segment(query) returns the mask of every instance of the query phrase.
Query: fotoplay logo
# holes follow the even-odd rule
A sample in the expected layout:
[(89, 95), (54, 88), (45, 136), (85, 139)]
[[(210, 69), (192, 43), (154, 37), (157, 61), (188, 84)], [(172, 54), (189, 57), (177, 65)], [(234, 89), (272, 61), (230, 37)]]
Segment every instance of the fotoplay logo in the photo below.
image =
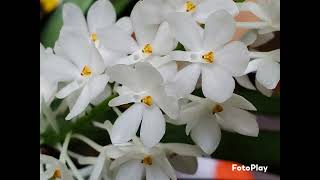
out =
[(260, 166), (257, 164), (252, 164), (249, 166), (234, 164), (232, 164), (232, 171), (257, 171), (266, 173), (265, 172), (267, 171), (268, 167), (269, 166)]

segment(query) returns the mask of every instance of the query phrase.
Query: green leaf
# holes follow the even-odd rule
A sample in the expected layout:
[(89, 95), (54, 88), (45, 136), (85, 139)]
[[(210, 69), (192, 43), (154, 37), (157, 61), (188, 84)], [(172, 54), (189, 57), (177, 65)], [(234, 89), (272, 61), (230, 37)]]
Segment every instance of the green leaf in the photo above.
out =
[[(59, 35), (60, 31), (61, 28), (63, 24), (62, 17), (62, 9), (63, 5), (60, 5), (57, 9), (48, 19), (44, 26), (40, 35), (40, 37), (42, 44), (46, 47), (53, 47)], [(77, 4), (81, 9), (84, 12), (86, 12), (90, 6), (94, 1), (95, 0), (64, 0), (63, 3), (65, 3), (69, 2)]]

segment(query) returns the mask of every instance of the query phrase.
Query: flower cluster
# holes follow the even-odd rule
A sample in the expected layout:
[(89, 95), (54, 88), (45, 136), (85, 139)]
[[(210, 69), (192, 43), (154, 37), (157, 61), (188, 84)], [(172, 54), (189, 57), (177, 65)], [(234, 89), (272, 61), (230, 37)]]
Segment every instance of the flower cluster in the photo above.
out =
[[(173, 156), (190, 156), (194, 157), (212, 154), (218, 146), (221, 138), (221, 129), (249, 136), (258, 136), (259, 130), (255, 116), (250, 111), (256, 110), (253, 104), (234, 92), (236, 82), (248, 89), (257, 89), (269, 97), (280, 80), (280, 49), (267, 52), (258, 52), (254, 48), (271, 40), (275, 31), (280, 31), (280, 0), (258, 0), (254, 2), (235, 3), (231, 0), (148, 0), (138, 1), (133, 8), (130, 16), (117, 19), (114, 7), (108, 0), (97, 0), (89, 9), (85, 18), (80, 8), (73, 3), (64, 3), (63, 8), (63, 26), (54, 47), (46, 48), (40, 44), (40, 116), (42, 133), (50, 125), (59, 132), (54, 120), (60, 109), (68, 108), (69, 112), (64, 119), (75, 121), (96, 105), (104, 101), (113, 94), (117, 95), (107, 103), (117, 112), (118, 116), (113, 125), (109, 120), (102, 124), (94, 121), (95, 126), (108, 130), (112, 144), (103, 147), (77, 133), (66, 137), (66, 143), (60, 148), (63, 156), (58, 160), (46, 155), (40, 155), (40, 164), (50, 164), (44, 171), (40, 165), (41, 178), (81, 179), (88, 176), (90, 180), (99, 179), (155, 179), (177, 179), (174, 170), (177, 162), (173, 163)], [(166, 132), (166, 123), (177, 125), (186, 125), (185, 132), (194, 141), (195, 145), (175, 143), (160, 143)], [(77, 138), (89, 144), (101, 154), (97, 157), (84, 157), (67, 150), (67, 145), (70, 138)], [(235, 17), (242, 11), (250, 11), (259, 19), (254, 22), (236, 22)], [(73, 156), (89, 168), (78, 171), (68, 156)], [(49, 105), (55, 98), (64, 99), (62, 105), (53, 112)], [(234, 37), (237, 28), (247, 28), (247, 33), (236, 41)], [(255, 87), (248, 78), (248, 73), (255, 73)], [(195, 88), (202, 90), (203, 97), (194, 95)], [(117, 107), (127, 105), (123, 113)], [(69, 165), (70, 171), (65, 164)]]

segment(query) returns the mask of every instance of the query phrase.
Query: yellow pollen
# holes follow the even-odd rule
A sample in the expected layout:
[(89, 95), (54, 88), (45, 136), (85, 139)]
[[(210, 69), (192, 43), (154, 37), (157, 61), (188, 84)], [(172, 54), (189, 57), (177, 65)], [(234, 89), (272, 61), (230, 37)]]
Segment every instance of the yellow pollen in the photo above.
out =
[(97, 34), (96, 33), (92, 33), (91, 35), (91, 39), (94, 43), (97, 39)]
[(56, 169), (54, 172), (53, 176), (51, 177), (55, 179), (57, 178), (61, 178), (61, 173), (60, 169)]
[(151, 156), (145, 156), (143, 160), (142, 161), (143, 164), (148, 165), (152, 165), (152, 160)]
[(223, 111), (223, 107), (221, 105), (217, 105), (213, 107), (212, 112), (214, 113), (218, 113)]
[(209, 63), (213, 63), (214, 61), (214, 53), (211, 51), (207, 53), (203, 55), (202, 54), (202, 58), (205, 62)]
[(151, 45), (150, 44), (146, 44), (142, 50), (143, 53), (147, 55), (148, 55), (152, 54), (153, 50)]
[(194, 12), (196, 8), (196, 5), (191, 1), (187, 1), (185, 4), (186, 13), (187, 12)]
[(144, 96), (146, 97), (142, 98), (141, 102), (149, 106), (151, 106), (153, 104), (153, 100), (151, 96)]
[(46, 13), (50, 13), (51, 12), (59, 5), (60, 1), (61, 0), (40, 0), (40, 3), (43, 9)]
[(82, 70), (81, 75), (84, 76), (90, 76), (92, 72), (90, 68), (86, 65), (85, 65)]

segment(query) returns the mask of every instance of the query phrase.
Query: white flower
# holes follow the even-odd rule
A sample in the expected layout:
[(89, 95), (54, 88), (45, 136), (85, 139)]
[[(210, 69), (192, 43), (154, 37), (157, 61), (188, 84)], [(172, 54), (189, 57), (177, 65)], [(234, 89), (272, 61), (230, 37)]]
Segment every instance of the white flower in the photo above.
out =
[(202, 148), (202, 150), (208, 154), (212, 154), (217, 147), (220, 141), (221, 135), (220, 127), (223, 129), (233, 132), (236, 132), (243, 135), (252, 136), (257, 136), (259, 131), (255, 116), (245, 110), (256, 110), (254, 106), (249, 102), (245, 99), (239, 95), (233, 94), (233, 96), (229, 99), (223, 103), (219, 103), (212, 101), (207, 98), (203, 98), (191, 96), (194, 101), (181, 107), (180, 120), (187, 124), (186, 129), (186, 134), (189, 135), (189, 132), (194, 142)]
[(115, 65), (108, 71), (111, 78), (124, 86), (118, 88), (119, 96), (113, 99), (109, 102), (109, 106), (118, 106), (123, 104), (134, 103), (131, 107), (118, 117), (113, 127), (111, 135), (111, 139), (113, 143), (123, 143), (128, 141), (134, 137), (141, 123), (140, 137), (142, 141), (146, 146), (151, 147), (158, 143), (165, 133), (165, 120), (160, 109), (161, 109), (169, 116), (174, 119), (178, 117), (178, 101), (173, 97), (167, 95), (163, 83), (163, 79), (158, 71), (148, 63), (136, 63), (135, 68), (125, 65)]
[(116, 171), (115, 176), (115, 180), (125, 180), (129, 179), (136, 180), (141, 180), (145, 176), (147, 180), (170, 180), (168, 179), (177, 180), (174, 169), (168, 160), (167, 155), (168, 153), (172, 154), (173, 153), (178, 155), (187, 156), (200, 156), (204, 154), (197, 146), (185, 144), (175, 143), (160, 144), (150, 149), (146, 148), (139, 143), (139, 139), (136, 139), (135, 142), (129, 145), (115, 147), (123, 151), (123, 155), (118, 157), (114, 157), (115, 159), (110, 166), (110, 170)]
[(41, 154), (40, 155), (40, 180), (49, 180), (53, 178), (54, 179), (73, 180), (72, 174), (70, 170), (68, 169), (66, 165), (61, 162), (53, 157), (47, 155)]
[(238, 23), (239, 27), (258, 29), (258, 33), (260, 34), (264, 34), (269, 33), (275, 31), (280, 31), (280, 0), (257, 0), (255, 4), (255, 2), (249, 2), (239, 3), (239, 9), (242, 11), (249, 11), (255, 15), (261, 20), (257, 22), (242, 22)]
[(60, 36), (59, 40), (59, 44), (63, 51), (62, 57), (57, 58), (41, 63), (41, 72), (45, 74), (56, 81), (61, 82), (65, 82), (68, 84), (61, 89), (60, 89), (56, 96), (56, 97), (60, 98), (64, 98), (75, 93), (79, 90), (79, 95), (78, 97), (66, 118), (66, 120), (70, 120), (84, 111), (88, 104), (96, 98), (102, 93), (105, 88), (109, 79), (108, 75), (104, 73), (105, 67), (102, 58), (96, 48), (91, 44), (87, 42), (85, 38), (76, 34), (71, 36), (66, 34)]
[(234, 90), (235, 84), (233, 77), (242, 75), (248, 65), (249, 57), (247, 47), (241, 42), (237, 41), (229, 42), (234, 34), (235, 30), (235, 23), (232, 16), (222, 9), (210, 15), (205, 25), (204, 33), (198, 24), (189, 16), (184, 13), (171, 14), (168, 18), (168, 22), (178, 41), (184, 45), (186, 51), (173, 51), (170, 55), (173, 60), (183, 61), (187, 61), (192, 63), (178, 72), (172, 83), (173, 88), (177, 92), (177, 96), (181, 97), (191, 93), (194, 90), (200, 74), (202, 75), (202, 90), (205, 96), (217, 102), (222, 102), (231, 97)]
[(249, 47), (254, 48), (262, 45), (269, 42), (271, 40), (275, 37), (274, 33), (272, 32), (264, 34), (258, 34), (257, 30), (249, 30), (247, 33), (242, 36), (240, 40), (248, 46), (251, 46)]
[(183, 12), (191, 15), (198, 23), (204, 24), (211, 13), (213, 13), (219, 10), (226, 10), (235, 17), (239, 12), (236, 3), (231, 0), (145, 0), (141, 2), (138, 2), (136, 6), (140, 6), (139, 12), (144, 19), (146, 24), (159, 24), (163, 22), (168, 14), (175, 12)]
[(250, 61), (246, 71), (245, 70), (245, 74), (256, 71), (256, 80), (263, 86), (268, 89), (274, 89), (277, 85), (280, 79), (280, 49), (277, 49), (272, 51), (266, 52), (250, 52), (250, 57), (254, 59)]
[[(120, 19), (116, 22), (116, 13), (113, 6), (109, 0), (99, 0), (92, 4), (88, 11), (87, 16), (87, 22), (80, 8), (74, 4), (70, 3), (64, 4), (63, 11), (63, 26), (60, 32), (60, 36), (61, 35), (69, 34), (67, 35), (77, 34), (82, 36), (88, 40), (88, 42), (91, 42), (95, 44), (102, 56), (106, 65), (112, 65), (115, 59), (125, 55), (118, 52), (112, 51), (100, 45), (100, 40), (105, 37), (99, 35), (112, 31), (114, 27), (118, 27), (123, 31), (128, 34), (132, 33), (131, 21), (128, 17), (124, 17)], [(55, 46), (59, 46), (59, 42), (57, 42)], [(109, 43), (113, 41), (108, 41)]]

